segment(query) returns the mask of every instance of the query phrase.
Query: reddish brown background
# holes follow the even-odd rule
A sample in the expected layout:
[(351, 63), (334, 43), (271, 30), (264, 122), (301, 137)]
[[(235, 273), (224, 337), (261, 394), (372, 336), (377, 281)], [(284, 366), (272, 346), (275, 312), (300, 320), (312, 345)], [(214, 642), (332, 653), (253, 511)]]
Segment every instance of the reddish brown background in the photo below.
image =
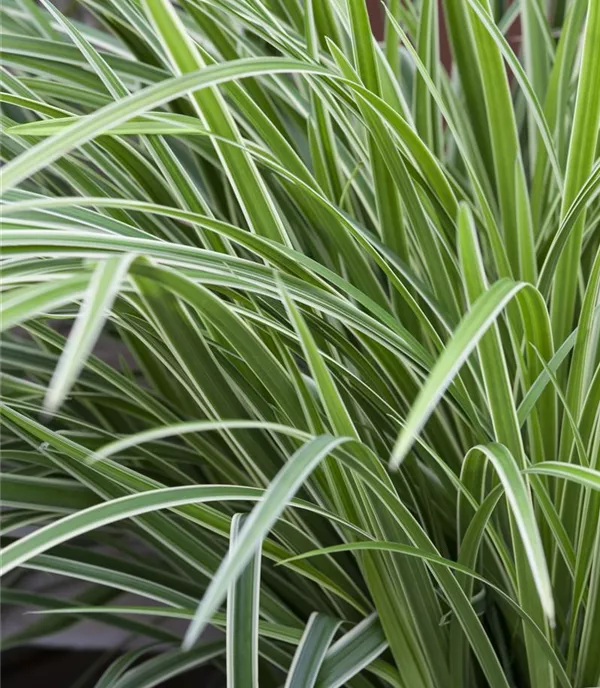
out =
[[(379, 40), (383, 40), (384, 14), (380, 0), (366, 0), (368, 8), (370, 13), (372, 26), (375, 37)], [(440, 50), (443, 62), (449, 71), (451, 67), (451, 54), (447, 35), (443, 23), (443, 0), (438, 0), (440, 20), (442, 24), (442, 30), (440, 36)], [(513, 45), (519, 40), (520, 32), (520, 21), (518, 17), (511, 27), (508, 33), (509, 42)]]

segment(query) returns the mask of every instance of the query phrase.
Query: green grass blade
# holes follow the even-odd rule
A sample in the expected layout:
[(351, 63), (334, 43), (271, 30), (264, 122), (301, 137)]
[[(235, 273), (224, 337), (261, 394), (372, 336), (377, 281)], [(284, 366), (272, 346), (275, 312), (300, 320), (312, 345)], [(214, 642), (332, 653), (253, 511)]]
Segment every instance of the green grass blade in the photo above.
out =
[(114, 683), (130, 666), (138, 661), (148, 650), (146, 647), (141, 649), (131, 650), (120, 657), (109, 666), (95, 684), (94, 688), (110, 688)]
[[(599, 681), (599, 623), (600, 388), (599, 135), (600, 14), (597, 1), (463, 0), (375, 3), (365, 0), (79, 0), (67, 7), (49, 0), (3, 0), (0, 45), (2, 57), (2, 199), (0, 433), (4, 599), (39, 610), (30, 630), (7, 637), (9, 648), (32, 642), (88, 618), (159, 643), (133, 663), (128, 655), (102, 679), (106, 685), (159, 685), (203, 662), (213, 664), (230, 686), (297, 685), (412, 688), (585, 688)], [(86, 586), (85, 597), (65, 601), (23, 589), (35, 571)], [(198, 635), (207, 624), (223, 632), (223, 641), (205, 654)], [(190, 622), (186, 641), (162, 628), (160, 619)], [(135, 608), (112, 599), (124, 590), (148, 600)], [(374, 32), (384, 18), (384, 43)]]
[(164, 653), (126, 672), (112, 684), (112, 688), (151, 688), (159, 686), (169, 679), (180, 675), (192, 669), (221, 656), (225, 650), (224, 641), (214, 641), (187, 652), (177, 650)]
[[(592, 171), (600, 126), (600, 90), (597, 86), (600, 80), (600, 55), (596, 47), (600, 41), (600, 6), (594, 1), (588, 3), (588, 13), (586, 24), (572, 131), (567, 162), (564, 191), (561, 208), (562, 220)], [(554, 336), (557, 343), (561, 343), (572, 329), (584, 225), (583, 213), (574, 225), (556, 269), (552, 305), (552, 316)]]
[[(257, 233), (289, 244), (286, 232), (267, 189), (251, 159), (243, 152), (235, 149), (222, 147), (216, 142), (217, 150), (238, 197), (251, 228)], [(202, 69), (205, 65), (171, 3), (166, 0), (145, 0), (144, 6), (163, 44), (176, 73), (183, 74)], [(239, 140), (239, 134), (234, 119), (228, 111), (226, 103), (217, 90), (209, 89), (202, 92), (196, 91), (192, 96), (199, 117), (206, 122), (209, 128), (217, 134)]]
[(68, 338), (67, 343), (50, 382), (44, 402), (44, 410), (51, 414), (58, 410), (69, 392), (83, 366), (87, 357), (92, 350), (100, 334), (134, 256), (124, 255), (100, 262), (94, 272), (82, 301), (81, 307)]
[(387, 642), (379, 624), (376, 614), (372, 614), (346, 633), (330, 646), (321, 666), (316, 684), (317, 688), (337, 688), (343, 685), (377, 658), (387, 647)]
[(228, 586), (233, 582), (261, 544), (264, 537), (272, 525), (287, 506), (289, 501), (313, 469), (332, 451), (347, 440), (343, 438), (335, 439), (329, 436), (322, 436), (306, 444), (294, 455), (268, 488), (260, 505), (254, 509), (241, 530), (237, 544), (231, 548), (206, 592), (186, 633), (183, 646), (188, 649), (194, 645), (210, 617), (225, 596)]
[(421, 429), (459, 370), (485, 333), (494, 323), (497, 317), (514, 296), (527, 285), (520, 283), (516, 283), (511, 280), (501, 280), (493, 285), (477, 299), (468, 315), (462, 320), (430, 374), (411, 410), (396, 442), (390, 461), (390, 468), (397, 468), (410, 449)]
[[(369, 542), (356, 542), (317, 550), (299, 555), (287, 561), (297, 560), (329, 553), (358, 550), (376, 550), (387, 551), (420, 558), (432, 564), (441, 565), (484, 582), (495, 590), (518, 614), (526, 626), (534, 635), (550, 666), (554, 669), (561, 684), (567, 688), (572, 685), (552, 647), (548, 642), (543, 633), (531, 618), (524, 612), (520, 606), (501, 590), (472, 570), (462, 565), (434, 554), (429, 553), (418, 548), (382, 541), (371, 541)], [(500, 674), (496, 674), (497, 678), (501, 678)]]
[(588, 467), (569, 464), (565, 464), (560, 462), (542, 462), (526, 469), (526, 473), (545, 475), (563, 479), (594, 490), (600, 490), (600, 472), (596, 469)]
[(8, 190), (66, 154), (75, 148), (100, 135), (105, 131), (134, 117), (183, 95), (204, 88), (209, 88), (230, 80), (270, 73), (297, 72), (319, 74), (327, 74), (326, 69), (313, 65), (307, 65), (295, 60), (276, 58), (248, 58), (219, 65), (209, 66), (197, 71), (168, 79), (103, 108), (54, 137), (36, 145), (5, 166), (0, 174), (4, 191)]
[(14, 290), (3, 298), (1, 312), (2, 329), (11, 328), (37, 315), (49, 312), (63, 305), (70, 303), (84, 294), (88, 286), (90, 276), (83, 274), (74, 276), (58, 281), (57, 279), (50, 287), (45, 283), (35, 284)]
[(341, 621), (315, 612), (310, 617), (305, 629), (301, 640), (296, 651), (290, 670), (286, 679), (285, 688), (313, 688), (316, 684), (317, 678), (329, 646)]
[(475, 447), (471, 451), (481, 451), (493, 465), (499, 477), (516, 522), (534, 578), (537, 589), (546, 614), (551, 623), (554, 624), (554, 606), (552, 588), (545, 556), (529, 491), (519, 471), (516, 460), (504, 446), (497, 444)]
[[(260, 575), (261, 559), (259, 550), (229, 589), (227, 597), (227, 675), (229, 688), (256, 688), (258, 684), (258, 632), (260, 597)], [(232, 520), (231, 526), (230, 549), (236, 545), (244, 518), (242, 514), (236, 514)]]

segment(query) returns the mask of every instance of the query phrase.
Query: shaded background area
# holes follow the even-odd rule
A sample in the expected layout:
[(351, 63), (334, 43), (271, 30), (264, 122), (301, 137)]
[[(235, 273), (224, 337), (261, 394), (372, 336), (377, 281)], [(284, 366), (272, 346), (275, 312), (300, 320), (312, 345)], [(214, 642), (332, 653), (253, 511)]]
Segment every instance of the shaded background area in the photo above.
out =
[[(2, 688), (36, 688), (47, 685), (57, 688), (89, 688), (99, 679), (106, 667), (118, 657), (118, 653), (110, 652), (59, 650), (36, 648), (22, 648), (2, 653)], [(202, 667), (160, 684), (165, 688), (221, 688), (225, 685), (222, 675), (217, 670), (210, 667)]]

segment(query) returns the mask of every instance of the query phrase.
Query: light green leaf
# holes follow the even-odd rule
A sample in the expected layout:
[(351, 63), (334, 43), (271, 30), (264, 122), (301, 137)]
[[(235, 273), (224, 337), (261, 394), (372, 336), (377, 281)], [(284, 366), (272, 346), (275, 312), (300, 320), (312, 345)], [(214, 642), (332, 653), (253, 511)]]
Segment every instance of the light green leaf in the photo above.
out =
[(23, 287), (11, 291), (8, 295), (3, 297), (0, 313), (1, 317), (2, 329), (9, 329), (33, 317), (49, 314), (52, 310), (76, 300), (86, 292), (90, 278), (85, 274), (79, 274), (63, 279), (55, 280), (49, 285), (45, 282)]
[(327, 74), (327, 70), (315, 65), (307, 65), (297, 60), (277, 58), (249, 58), (218, 65), (212, 65), (196, 71), (166, 80), (106, 106), (53, 137), (36, 145), (5, 166), (0, 173), (0, 178), (5, 192), (74, 149), (110, 129), (134, 117), (187, 93), (204, 88), (209, 88), (230, 80), (265, 74), (294, 73)]
[(379, 624), (376, 614), (372, 614), (361, 622), (331, 645), (323, 661), (317, 680), (317, 688), (337, 688), (343, 685), (354, 676), (376, 659), (387, 647), (387, 642)]
[(497, 282), (478, 298), (467, 315), (463, 319), (431, 372), (409, 414), (396, 442), (390, 461), (391, 468), (397, 468), (410, 449), (417, 436), (462, 365), (477, 345), (480, 339), (494, 323), (498, 316), (513, 297), (527, 285), (506, 279)]
[(112, 306), (128, 271), (134, 256), (125, 254), (99, 262), (93, 274), (82, 301), (81, 307), (73, 325), (66, 344), (49, 385), (44, 402), (44, 410), (51, 415), (59, 408), (68, 394), (98, 338), (109, 315)]
[(261, 544), (263, 539), (279, 516), (288, 505), (291, 498), (318, 464), (337, 447), (346, 442), (347, 438), (334, 438), (326, 435), (317, 438), (306, 444), (292, 457), (268, 488), (260, 504), (253, 510), (241, 529), (237, 543), (232, 547), (216, 573), (199, 606), (184, 639), (184, 647), (189, 648), (194, 645), (211, 616), (221, 603), (229, 586), (233, 583)]
[(295, 654), (285, 684), (285, 688), (314, 688), (317, 678), (328, 648), (341, 621), (322, 614), (314, 613), (309, 618), (302, 637)]
[[(230, 587), (227, 597), (226, 643), (227, 647), (227, 681), (230, 688), (258, 688), (258, 651), (260, 592), (261, 550), (258, 551)], [(236, 546), (245, 516), (237, 513), (231, 521), (230, 549)]]

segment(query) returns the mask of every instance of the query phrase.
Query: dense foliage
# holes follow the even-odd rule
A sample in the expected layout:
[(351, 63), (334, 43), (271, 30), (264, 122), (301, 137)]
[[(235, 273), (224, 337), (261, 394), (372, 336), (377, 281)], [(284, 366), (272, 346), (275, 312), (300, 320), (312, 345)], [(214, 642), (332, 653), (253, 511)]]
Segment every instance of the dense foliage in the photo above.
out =
[[(83, 0), (63, 14), (47, 0), (4, 0), (1, 11), (3, 166), (2, 301), (3, 603), (34, 607), (43, 615), (23, 633), (5, 638), (6, 648), (91, 618), (149, 638), (146, 653), (126, 655), (109, 667), (97, 686), (143, 688), (208, 661), (224, 669), (230, 688), (285, 686), (296, 688), (590, 687), (600, 684), (600, 304), (599, 216), (600, 4), (597, 0), (446, 0), (442, 18), (435, 0), (389, 0), (383, 44), (374, 41), (364, 0)], [(31, 570), (87, 581), (90, 587), (72, 601), (26, 591)], [(184, 639), (149, 621), (158, 615), (191, 621)], [(439, 58), (441, 26), (449, 36), (453, 65), (450, 75)], [(138, 593), (148, 604), (135, 608), (118, 606), (122, 590)], [(221, 640), (199, 639), (208, 623), (225, 630)]]

